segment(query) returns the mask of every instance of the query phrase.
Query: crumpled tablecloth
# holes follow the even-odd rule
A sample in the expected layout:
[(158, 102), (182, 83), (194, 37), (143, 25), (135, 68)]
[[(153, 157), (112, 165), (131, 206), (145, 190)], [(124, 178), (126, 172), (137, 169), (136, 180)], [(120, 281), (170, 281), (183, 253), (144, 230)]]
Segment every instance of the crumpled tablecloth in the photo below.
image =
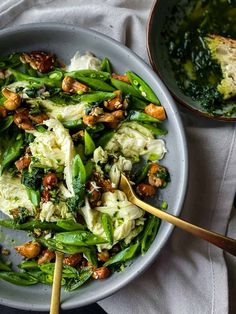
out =
[[(225, 254), (219, 249), (180, 230), (175, 229), (167, 244), (163, 249), (155, 262), (143, 275), (115, 294), (98, 303), (110, 314), (169, 313), (182, 314), (217, 313), (222, 314), (230, 312), (235, 313), (236, 304), (233, 297), (236, 276), (235, 265), (235, 258)], [(235, 227), (236, 221), (235, 209), (232, 209), (236, 186), (236, 128), (234, 123), (219, 123), (199, 118), (184, 110), (180, 109), (187, 136), (189, 152), (189, 169), (190, 173), (187, 196), (181, 217), (201, 226), (226, 234), (229, 222), (229, 234), (236, 237)], [(124, 43), (141, 57), (148, 62), (146, 48), (146, 30), (147, 20), (153, 0), (50, 0), (9, 0), (0, 2), (0, 28), (35, 22), (55, 22), (72, 24), (96, 30)]]

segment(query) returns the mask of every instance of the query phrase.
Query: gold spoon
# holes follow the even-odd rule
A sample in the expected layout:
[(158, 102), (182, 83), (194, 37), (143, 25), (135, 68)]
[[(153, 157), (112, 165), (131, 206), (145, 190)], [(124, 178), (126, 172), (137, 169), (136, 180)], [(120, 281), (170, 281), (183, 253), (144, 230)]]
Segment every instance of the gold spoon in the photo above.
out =
[(119, 185), (119, 189), (123, 191), (126, 195), (129, 201), (134, 204), (148, 212), (156, 216), (161, 219), (166, 221), (182, 229), (211, 243), (233, 255), (236, 256), (236, 240), (233, 239), (203, 228), (199, 227), (188, 222), (175, 216), (163, 211), (148, 204), (139, 199), (135, 194), (128, 179), (127, 179), (125, 175), (121, 174), (120, 182)]
[(56, 251), (55, 253), (56, 255), (55, 267), (54, 272), (53, 282), (51, 299), (50, 312), (50, 314), (59, 314), (60, 306), (60, 300), (61, 286), (62, 270), (63, 262), (63, 258), (64, 254), (60, 252)]

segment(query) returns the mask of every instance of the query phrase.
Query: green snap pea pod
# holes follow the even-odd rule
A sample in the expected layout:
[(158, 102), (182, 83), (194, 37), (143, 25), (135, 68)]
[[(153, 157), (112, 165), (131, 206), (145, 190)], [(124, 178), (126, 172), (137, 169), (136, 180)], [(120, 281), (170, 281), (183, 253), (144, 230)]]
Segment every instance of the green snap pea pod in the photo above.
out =
[(38, 207), (40, 202), (40, 191), (38, 190), (34, 190), (30, 188), (26, 187), (25, 186), (27, 193), (28, 197), (32, 204), (36, 207)]
[(92, 174), (95, 167), (95, 163), (90, 160), (92, 159), (89, 159), (85, 165), (86, 175), (86, 181), (89, 179)]
[(101, 65), (101, 71), (104, 71), (110, 73), (112, 72), (111, 65), (111, 64), (108, 58), (106, 57), (102, 60)]
[(100, 132), (105, 128), (103, 123), (97, 123), (96, 125), (92, 127), (88, 127), (86, 128), (90, 133), (94, 134)]
[[(0, 154), (0, 175), (2, 175), (3, 171), (14, 161), (18, 158), (20, 157), (23, 147), (24, 140), (23, 139), (23, 135), (22, 133), (18, 134), (16, 133), (15, 135), (14, 133), (7, 143), (7, 148), (6, 146), (3, 152), (2, 153), (2, 157)], [(0, 148), (0, 153), (1, 151), (1, 147)], [(0, 145), (1, 146), (1, 142)]]
[(135, 183), (137, 184), (143, 181), (147, 176), (148, 171), (150, 167), (150, 165), (151, 164), (147, 163), (142, 167), (141, 167), (135, 175)]
[[(77, 271), (75, 268), (68, 265), (63, 265), (62, 272), (62, 277), (65, 278), (72, 278), (77, 275), (78, 272)], [(54, 274), (55, 264), (56, 263), (43, 263), (45, 264), (41, 264), (39, 267), (41, 271), (47, 274), (52, 275)]]
[(84, 69), (86, 70), (81, 70), (73, 71), (65, 73), (66, 76), (69, 76), (75, 78), (79, 80), (81, 77), (85, 77), (89, 78), (96, 79), (104, 81), (108, 80), (110, 77), (110, 73), (109, 73), (105, 71), (101, 71), (89, 69)]
[(131, 99), (128, 107), (128, 111), (130, 109), (136, 110), (134, 109), (139, 110), (144, 110), (147, 105), (147, 102), (144, 101), (134, 96), (131, 96)]
[(137, 111), (130, 111), (129, 115), (128, 116), (128, 120), (133, 121), (147, 122), (154, 123), (152, 122), (161, 123), (161, 121), (160, 120), (153, 117), (143, 112)]
[(11, 271), (11, 269), (10, 265), (7, 264), (7, 263), (0, 260), (0, 271)]
[(85, 151), (85, 155), (88, 156), (92, 154), (93, 154), (93, 153), (96, 148), (95, 144), (93, 140), (87, 131), (87, 130), (84, 131), (84, 135)]
[(58, 80), (54, 78), (49, 78), (48, 76), (38, 77), (31, 76), (23, 73), (11, 68), (10, 71), (18, 81), (27, 81), (36, 83), (40, 85), (47, 85), (53, 87), (60, 87), (61, 85), (61, 80)]
[(6, 69), (10, 67), (15, 67), (21, 64), (20, 57), (20, 53), (14, 53), (9, 56), (6, 56), (0, 57), (0, 69)]
[(95, 235), (90, 232), (86, 231), (74, 231), (72, 232), (67, 232), (57, 233), (55, 236), (55, 240), (64, 244), (79, 246), (86, 246), (100, 244), (107, 243), (107, 240), (99, 236)]
[(86, 248), (84, 249), (83, 253), (85, 257), (92, 265), (97, 266), (97, 261), (96, 248), (94, 246), (90, 246), (92, 247)]
[(38, 220), (35, 220), (29, 221), (25, 223), (19, 224), (20, 223), (15, 223), (14, 220), (8, 219), (4, 220), (0, 220), (0, 226), (2, 226), (11, 229), (20, 230), (33, 231), (34, 229), (49, 230), (55, 231), (57, 232), (63, 231), (65, 230), (60, 227), (55, 224), (57, 223), (49, 222), (42, 222)]
[(0, 120), (0, 133), (4, 131), (10, 127), (10, 126), (13, 122), (13, 116), (11, 116), (13, 115), (9, 116)]
[(160, 128), (158, 128), (148, 123), (145, 123), (141, 124), (141, 123), (139, 124), (150, 130), (153, 134), (158, 136), (162, 135), (166, 135), (168, 133), (167, 130)]
[[(38, 282), (44, 284), (52, 285), (53, 281), (53, 274), (49, 274), (45, 273), (40, 270), (27, 270), (27, 274), (28, 274), (38, 279)], [(63, 277), (61, 280), (61, 284), (62, 286), (65, 285), (66, 281)]]
[(94, 91), (96, 92), (92, 92), (84, 94), (80, 96), (80, 101), (82, 101), (90, 103), (99, 102), (112, 99), (117, 95), (115, 94), (110, 92)]
[(106, 213), (103, 213), (101, 218), (102, 224), (102, 226), (106, 235), (107, 239), (111, 245), (113, 242), (113, 227), (112, 220), (110, 215)]
[(138, 242), (134, 244), (121, 251), (115, 255), (111, 257), (108, 261), (104, 263), (104, 266), (108, 266), (112, 264), (123, 262), (124, 262), (133, 258), (135, 255), (139, 247), (140, 243)]
[(92, 88), (94, 90), (104, 91), (111, 92), (115, 90), (114, 87), (113, 87), (107, 83), (98, 79), (95, 79), (87, 77), (80, 77), (79, 80), (80, 82), (85, 84)]
[(112, 78), (111, 81), (112, 85), (118, 90), (120, 90), (126, 95), (130, 95), (134, 96), (138, 98), (143, 98), (134, 88), (133, 86), (125, 82)]
[(149, 214), (147, 222), (141, 237), (141, 252), (143, 256), (147, 250), (148, 250), (152, 243), (155, 238), (156, 234), (160, 224), (160, 219), (155, 216)]
[(103, 149), (106, 145), (111, 139), (115, 133), (115, 131), (113, 130), (111, 131), (109, 131), (103, 134), (99, 140), (98, 140), (97, 144), (98, 148), (100, 145)]
[(79, 176), (80, 178), (80, 182), (83, 184), (85, 184), (86, 180), (86, 171), (83, 163), (79, 155), (77, 154), (74, 158), (73, 162), (72, 171), (73, 177), (75, 178)]
[(84, 284), (91, 276), (93, 273), (93, 271), (91, 267), (85, 267), (78, 271), (78, 275), (73, 278), (67, 280), (65, 287), (65, 291), (72, 291), (78, 288)]
[(39, 264), (35, 261), (23, 261), (17, 266), (21, 269), (26, 270), (39, 269)]
[(71, 219), (67, 220), (58, 220), (56, 223), (56, 225), (65, 230), (71, 231), (78, 230), (84, 230), (85, 228), (82, 224), (78, 223)]
[(43, 246), (48, 248), (53, 251), (57, 251), (56, 250), (66, 254), (71, 254), (82, 253), (87, 252), (88, 247), (69, 245), (67, 245), (55, 240), (56, 239), (50, 239), (46, 240), (45, 238), (38, 238), (37, 241), (39, 241)]
[(126, 74), (135, 90), (146, 99), (151, 102), (155, 104), (160, 104), (160, 102), (159, 100), (153, 91), (147, 83), (137, 75), (134, 73), (130, 71), (127, 71)]
[(1, 271), (0, 274), (0, 279), (4, 280), (16, 285), (20, 285), (24, 286), (33, 285), (38, 283), (38, 279), (26, 273), (21, 273), (13, 272)]
[(82, 119), (76, 119), (74, 120), (62, 120), (61, 122), (65, 128), (70, 129), (74, 129), (78, 127), (83, 125)]

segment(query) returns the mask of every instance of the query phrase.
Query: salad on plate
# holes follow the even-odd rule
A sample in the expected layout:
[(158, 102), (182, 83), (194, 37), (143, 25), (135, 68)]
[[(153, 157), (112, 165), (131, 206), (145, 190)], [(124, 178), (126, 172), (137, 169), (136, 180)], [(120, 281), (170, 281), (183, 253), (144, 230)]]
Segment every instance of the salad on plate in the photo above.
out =
[[(166, 118), (165, 110), (152, 90), (144, 80), (130, 70), (123, 74), (113, 73), (110, 61), (106, 57), (102, 60), (89, 53), (81, 55), (77, 52), (71, 61), (70, 65), (66, 66), (53, 54), (40, 51), (35, 51), (28, 53), (16, 53), (0, 58), (0, 211), (6, 215), (0, 222), (1, 229), (8, 228), (28, 233), (30, 237), (28, 242), (15, 246), (15, 250), (23, 257), (20, 265), (11, 265), (8, 248), (2, 246), (0, 260), (0, 279), (19, 285), (52, 284), (55, 264), (55, 250), (64, 253), (62, 280), (65, 290), (70, 291), (79, 287), (91, 278), (98, 279), (107, 278), (112, 272), (122, 270), (128, 261), (140, 254), (144, 255), (153, 242), (160, 224), (159, 219), (151, 215), (129, 202), (124, 192), (119, 190), (120, 173), (125, 173), (133, 183), (137, 194), (143, 198), (158, 195), (158, 190), (165, 188), (170, 180), (168, 169), (160, 163), (167, 151), (164, 137), (167, 132), (161, 125)], [(168, 206), (166, 200), (158, 198), (158, 205), (164, 209)]]

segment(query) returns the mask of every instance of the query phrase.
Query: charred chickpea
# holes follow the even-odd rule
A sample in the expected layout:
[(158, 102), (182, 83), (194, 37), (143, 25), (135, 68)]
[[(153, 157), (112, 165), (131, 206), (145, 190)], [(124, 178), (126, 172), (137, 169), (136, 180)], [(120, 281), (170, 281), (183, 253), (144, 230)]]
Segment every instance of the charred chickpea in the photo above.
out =
[(3, 118), (5, 118), (7, 115), (7, 111), (5, 107), (1, 106), (0, 107), (0, 119)]
[(33, 115), (29, 115), (30, 120), (37, 124), (41, 124), (42, 123), (46, 120), (49, 119), (48, 115), (44, 113), (40, 113), (42, 114)]
[(105, 262), (109, 260), (110, 256), (108, 250), (103, 250), (100, 252), (98, 252), (97, 256), (99, 261)]
[(63, 262), (63, 264), (68, 265), (74, 267), (79, 264), (82, 260), (82, 258), (81, 254), (78, 253), (64, 257)]
[(38, 262), (39, 265), (44, 263), (49, 262), (55, 258), (55, 253), (47, 249), (43, 251), (41, 256), (39, 257)]
[(21, 99), (20, 95), (6, 88), (3, 88), (2, 91), (3, 96), (7, 98), (7, 99), (3, 104), (6, 109), (10, 111), (17, 109), (21, 104)]
[(27, 63), (34, 69), (42, 73), (46, 73), (53, 69), (55, 62), (55, 57), (52, 55), (42, 51), (34, 51), (30, 53), (23, 53), (20, 58), (22, 63)]
[(15, 164), (16, 168), (20, 171), (29, 166), (31, 162), (31, 157), (29, 155), (25, 155), (15, 162)]
[(142, 196), (151, 197), (155, 195), (156, 194), (156, 190), (155, 189), (152, 185), (144, 183), (140, 183), (136, 188), (137, 193)]
[(19, 108), (15, 113), (13, 117), (14, 121), (14, 122), (17, 126), (18, 127), (25, 130), (33, 130), (34, 128), (34, 127), (30, 119), (29, 118), (29, 110), (25, 108)]
[(67, 93), (87, 92), (89, 91), (89, 87), (86, 85), (81, 83), (73, 78), (69, 76), (67, 76), (63, 79), (62, 84), (62, 90)]
[(104, 266), (99, 268), (96, 268), (94, 271), (92, 275), (93, 278), (96, 279), (103, 279), (107, 278), (110, 274), (110, 272), (108, 268)]
[(112, 111), (122, 108), (123, 104), (122, 103), (122, 92), (120, 90), (116, 90), (115, 92), (114, 90), (114, 94), (116, 94), (116, 95), (113, 99), (105, 101), (104, 102), (104, 108), (105, 106), (108, 110)]
[(39, 243), (35, 241), (31, 241), (26, 243), (15, 247), (16, 251), (21, 255), (25, 257), (30, 259), (35, 257), (39, 255), (41, 251), (41, 247), (40, 243)]
[(48, 174), (44, 176), (43, 181), (43, 186), (46, 187), (54, 187), (58, 184), (58, 180), (56, 174), (51, 172), (48, 173)]
[(84, 115), (86, 116), (83, 116), (83, 122), (84, 124), (89, 126), (93, 126), (95, 125), (97, 121), (95, 120), (97, 120), (95, 116), (88, 115)]
[(166, 115), (165, 110), (163, 106), (159, 106), (155, 105), (152, 103), (151, 103), (145, 107), (144, 112), (149, 115), (160, 120), (164, 120), (166, 119)]

